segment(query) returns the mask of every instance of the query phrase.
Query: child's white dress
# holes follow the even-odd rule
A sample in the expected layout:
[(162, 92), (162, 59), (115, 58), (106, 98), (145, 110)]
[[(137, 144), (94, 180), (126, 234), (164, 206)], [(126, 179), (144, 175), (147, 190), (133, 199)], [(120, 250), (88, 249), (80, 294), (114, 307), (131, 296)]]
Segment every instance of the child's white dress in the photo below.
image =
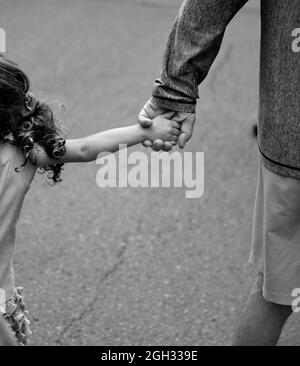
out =
[(35, 173), (35, 167), (28, 162), (24, 167), (21, 167), (25, 159), (20, 149), (7, 142), (0, 141), (0, 312), (10, 324), (20, 344), (26, 344), (30, 332), (28, 328), (28, 321), (26, 317), (25, 305), (22, 296), (22, 289), (15, 287), (14, 273), (12, 264), (15, 245), (16, 233), (16, 229), (25, 196), (29, 188)]

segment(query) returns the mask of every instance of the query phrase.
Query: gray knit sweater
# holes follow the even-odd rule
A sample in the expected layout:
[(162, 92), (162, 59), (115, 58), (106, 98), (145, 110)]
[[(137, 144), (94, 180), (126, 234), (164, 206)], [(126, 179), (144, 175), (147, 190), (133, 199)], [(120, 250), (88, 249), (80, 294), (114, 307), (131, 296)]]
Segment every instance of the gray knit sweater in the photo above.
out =
[[(261, 0), (261, 19), (262, 25), (261, 44), (259, 128), (258, 142), (265, 166), (275, 173), (294, 178), (300, 179), (300, 0)], [(191, 112), (195, 110), (196, 100), (198, 96), (198, 86), (205, 78), (220, 48), (226, 27), (235, 14), (244, 6), (247, 0), (185, 0), (180, 9), (169, 37), (164, 56), (161, 78), (156, 80), (153, 92), (153, 101), (163, 107), (173, 110)]]

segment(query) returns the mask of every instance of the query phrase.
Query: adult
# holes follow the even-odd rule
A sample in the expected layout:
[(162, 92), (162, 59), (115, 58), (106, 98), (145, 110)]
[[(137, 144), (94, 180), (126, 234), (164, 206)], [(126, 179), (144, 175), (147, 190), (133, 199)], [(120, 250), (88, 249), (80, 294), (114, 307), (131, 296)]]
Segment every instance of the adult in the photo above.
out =
[[(300, 107), (299, 99), (300, 91), (300, 55), (295, 44), (300, 24), (300, 0), (262, 0), (261, 5), (261, 56), (260, 79), (260, 98), (258, 132), (258, 142), (261, 158), (259, 169), (254, 217), (252, 247), (250, 262), (256, 267), (258, 275), (245, 305), (233, 339), (233, 345), (276, 345), (285, 322), (292, 313), (293, 290), (300, 287)], [(152, 118), (163, 114), (182, 124), (182, 132), (178, 144), (182, 149), (192, 135), (195, 118), (196, 101), (198, 97), (198, 85), (203, 81), (218, 53), (227, 25), (239, 10), (246, 4), (247, 0), (186, 0), (182, 4), (169, 37), (164, 55), (161, 78), (155, 82), (152, 98), (145, 105), (139, 115), (139, 122), (145, 128), (150, 127)], [(158, 140), (144, 142), (144, 146), (151, 146), (155, 150), (171, 150), (174, 143)]]

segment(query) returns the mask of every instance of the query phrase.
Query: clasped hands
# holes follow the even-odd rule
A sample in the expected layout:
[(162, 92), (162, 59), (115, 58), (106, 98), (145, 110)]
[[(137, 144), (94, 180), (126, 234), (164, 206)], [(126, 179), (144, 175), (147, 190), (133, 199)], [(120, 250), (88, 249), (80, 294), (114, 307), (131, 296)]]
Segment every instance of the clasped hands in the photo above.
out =
[(138, 119), (139, 124), (144, 128), (149, 128), (153, 125), (153, 120), (157, 117), (162, 117), (173, 121), (180, 125), (180, 134), (177, 139), (170, 141), (164, 141), (160, 139), (155, 139), (154, 141), (146, 140), (142, 143), (146, 147), (151, 147), (155, 151), (168, 151), (172, 150), (173, 146), (177, 145), (183, 149), (188, 141), (192, 136), (196, 117), (196, 113), (177, 112), (162, 108), (155, 104), (150, 100), (144, 105), (144, 106), (139, 114)]

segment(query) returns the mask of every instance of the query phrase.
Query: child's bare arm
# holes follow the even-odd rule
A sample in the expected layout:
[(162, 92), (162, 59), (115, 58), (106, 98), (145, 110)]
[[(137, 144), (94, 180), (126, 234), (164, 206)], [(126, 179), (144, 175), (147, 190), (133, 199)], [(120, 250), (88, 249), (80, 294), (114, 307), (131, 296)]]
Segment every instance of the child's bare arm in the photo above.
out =
[(33, 150), (33, 160), (37, 166), (44, 166), (62, 163), (83, 162), (90, 162), (96, 160), (98, 156), (101, 152), (116, 152), (121, 144), (129, 147), (140, 143), (146, 139), (154, 140), (157, 139), (161, 139), (164, 141), (177, 141), (180, 131), (180, 125), (177, 123), (158, 116), (153, 122), (153, 125), (148, 129), (141, 128), (138, 124), (127, 127), (108, 130), (93, 135), (78, 139), (70, 140), (66, 140), (66, 154), (57, 160), (49, 158), (45, 151), (38, 146)]

